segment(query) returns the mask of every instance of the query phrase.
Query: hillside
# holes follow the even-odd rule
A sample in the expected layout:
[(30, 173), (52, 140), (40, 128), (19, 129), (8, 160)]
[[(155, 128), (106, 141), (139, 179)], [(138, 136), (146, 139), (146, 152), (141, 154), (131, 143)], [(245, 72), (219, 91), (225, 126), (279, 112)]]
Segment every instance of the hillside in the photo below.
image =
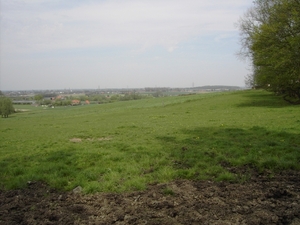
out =
[(239, 166), (250, 165), (261, 170), (299, 169), (299, 118), (299, 108), (288, 105), (279, 98), (263, 91), (228, 92), (148, 99), (100, 105), (90, 105), (75, 107), (48, 108), (27, 106), (15, 106), (26, 109), (5, 120), (1, 120), (1, 153), (0, 182), (3, 187), (10, 188), (23, 187), (28, 180), (42, 180), (57, 188), (69, 190), (79, 185), (83, 187), (85, 192), (106, 191), (123, 191), (144, 189), (149, 182), (166, 182), (177, 178), (192, 179), (228, 180), (245, 179), (234, 174), (222, 165)]
[(17, 105), (20, 112), (0, 121), (0, 220), (0, 224), (145, 224), (217, 224), (221, 221), (227, 224), (299, 224), (300, 197), (300, 149), (299, 106), (290, 106), (280, 98), (263, 91), (237, 91), (147, 99), (109, 104), (47, 108)]

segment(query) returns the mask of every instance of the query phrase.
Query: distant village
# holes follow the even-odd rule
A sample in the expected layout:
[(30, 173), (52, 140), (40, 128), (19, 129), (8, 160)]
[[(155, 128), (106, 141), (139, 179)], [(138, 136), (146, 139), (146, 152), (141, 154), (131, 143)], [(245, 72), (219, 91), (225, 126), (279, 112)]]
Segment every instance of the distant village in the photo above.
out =
[(213, 92), (242, 90), (243, 88), (235, 86), (221, 86), (218, 85), (214, 86), (207, 86), (184, 88), (153, 87), (140, 88), (128, 89), (130, 88), (116, 89), (72, 89), (50, 90), (26, 90), (2, 91), (4, 95), (10, 98), (13, 102), (13, 104), (25, 104), (49, 106), (74, 106), (86, 104), (99, 104), (117, 101), (135, 100), (144, 98), (155, 97), (174, 96), (191, 94)]

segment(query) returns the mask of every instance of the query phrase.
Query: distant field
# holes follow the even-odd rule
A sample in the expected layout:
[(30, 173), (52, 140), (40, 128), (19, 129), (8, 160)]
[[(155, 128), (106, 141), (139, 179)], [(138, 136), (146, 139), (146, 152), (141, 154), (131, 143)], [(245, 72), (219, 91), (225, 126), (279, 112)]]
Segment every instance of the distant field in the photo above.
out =
[(268, 170), (274, 173), (287, 169), (300, 169), (300, 107), (289, 105), (280, 98), (264, 91), (239, 91), (147, 99), (98, 105), (91, 105), (54, 108), (47, 108), (17, 105), (15, 108), (24, 110), (5, 119), (0, 119), (0, 188), (11, 189), (25, 186), (27, 181), (42, 180), (54, 187), (64, 190), (71, 190), (80, 184), (87, 194), (99, 191), (110, 192), (118, 192), (144, 189), (148, 183), (165, 182), (179, 178), (242, 181), (247, 179), (247, 174), (234, 174), (227, 168), (234, 167), (254, 167), (261, 171)]

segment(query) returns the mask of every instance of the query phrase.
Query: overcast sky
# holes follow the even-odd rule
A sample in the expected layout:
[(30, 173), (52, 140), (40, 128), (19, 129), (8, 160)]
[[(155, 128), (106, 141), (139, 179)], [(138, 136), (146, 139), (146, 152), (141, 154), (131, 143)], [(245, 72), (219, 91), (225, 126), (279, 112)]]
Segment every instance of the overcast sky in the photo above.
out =
[(239, 32), (235, 25), (238, 20), (251, 5), (252, 0), (215, 0), (211, 1), (203, 0), (1, 0), (0, 54), (0, 90), (62, 89), (89, 88), (120, 88), (167, 87), (185, 87), (209, 85), (229, 85), (244, 86), (244, 77), (249, 73), (247, 64), (237, 58), (236, 54), (239, 49)]

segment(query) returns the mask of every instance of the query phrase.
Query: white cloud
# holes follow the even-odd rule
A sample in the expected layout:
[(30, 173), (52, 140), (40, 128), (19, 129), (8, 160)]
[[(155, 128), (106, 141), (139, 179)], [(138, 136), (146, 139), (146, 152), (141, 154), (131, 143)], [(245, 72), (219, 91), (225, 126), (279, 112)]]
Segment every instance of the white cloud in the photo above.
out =
[(238, 32), (233, 25), (252, 2), (248, 0), (217, 0), (211, 1), (195, 0), (45, 0), (0, 0), (1, 7), (0, 26), (0, 89), (28, 89), (73, 88), (94, 87), (99, 85), (103, 87), (123, 87), (127, 85), (131, 87), (160, 86), (190, 86), (194, 81), (196, 85), (217, 84), (242, 85), (244, 77), (248, 72), (240, 62), (240, 65), (234, 55), (238, 47), (237, 40)]
[[(1, 38), (6, 52), (10, 52), (49, 51), (49, 50), (73, 48), (130, 46), (137, 51), (143, 49), (145, 50), (153, 46), (163, 46), (167, 51), (171, 52), (175, 50), (181, 42), (203, 35), (215, 34), (221, 36), (234, 31), (233, 23), (237, 20), (240, 14), (239, 8), (244, 6), (246, 1), (233, 0), (229, 1), (217, 0), (213, 1), (185, 0), (167, 0), (163, 1), (153, 0), (134, 0), (122, 1), (118, 0), (104, 1), (83, 1), (74, 1), (74, 5), (70, 5), (60, 8), (50, 6), (59, 4), (59, 1), (40, 0), (14, 1), (4, 0), (2, 14), (1, 25), (3, 29), (3, 33)], [(16, 7), (21, 5), (22, 2), (22, 7)]]

